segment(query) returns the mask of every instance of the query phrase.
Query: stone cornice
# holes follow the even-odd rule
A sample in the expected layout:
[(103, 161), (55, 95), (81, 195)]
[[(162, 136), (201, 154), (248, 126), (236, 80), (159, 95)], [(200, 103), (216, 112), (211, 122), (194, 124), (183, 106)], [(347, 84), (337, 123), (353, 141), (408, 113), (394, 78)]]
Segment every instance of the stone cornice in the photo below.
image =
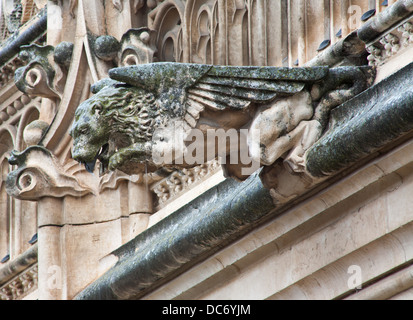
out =
[(359, 38), (366, 43), (370, 42), (381, 35), (384, 32), (408, 16), (413, 12), (413, 0), (398, 0), (398, 1), (378, 15), (366, 23), (359, 29), (357, 33)]
[(28, 28), (21, 32), (19, 35), (0, 50), (0, 66), (7, 62), (20, 52), (20, 46), (26, 45), (31, 43), (41, 36), (46, 30), (47, 26), (47, 15), (45, 10), (37, 19), (32, 22)]
[(20, 300), (34, 291), (35, 291), (38, 285), (38, 265), (36, 264), (23, 271), (22, 273), (18, 275), (0, 288), (0, 300)]
[(37, 289), (37, 280), (38, 268), (37, 264), (38, 258), (38, 246), (37, 243), (15, 259), (4, 264), (0, 269), (0, 300), (18, 300)]
[(116, 265), (77, 296), (76, 299), (130, 299), (135, 298), (143, 294), (145, 290), (167, 277), (176, 273), (218, 250), (241, 233), (246, 233), (260, 220), (271, 212), (275, 208), (269, 190), (264, 188), (258, 175), (255, 175), (241, 184), (229, 179), (205, 193), (191, 203), (162, 220), (151, 228), (140, 234), (135, 239), (121, 247), (113, 253), (119, 260)]
[(6, 283), (19, 274), (34, 264), (37, 263), (38, 245), (34, 244), (30, 249), (26, 251), (15, 259), (12, 260), (1, 266), (0, 271), (0, 287)]

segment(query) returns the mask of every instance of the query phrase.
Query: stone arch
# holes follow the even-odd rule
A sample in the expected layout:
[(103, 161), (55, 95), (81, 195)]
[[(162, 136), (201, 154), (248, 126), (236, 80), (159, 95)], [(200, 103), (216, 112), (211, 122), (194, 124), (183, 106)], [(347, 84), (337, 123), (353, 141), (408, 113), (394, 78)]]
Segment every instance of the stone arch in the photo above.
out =
[(25, 127), (33, 121), (38, 120), (39, 118), (39, 111), (36, 105), (31, 105), (33, 106), (28, 107), (24, 114), (22, 115), (17, 132), (16, 140), (16, 144), (15, 146), (21, 151), (25, 149), (27, 147), (25, 143), (23, 138), (23, 134)]
[(12, 199), (7, 194), (5, 190), (5, 182), (7, 175), (10, 171), (10, 166), (8, 162), (8, 152), (12, 150), (14, 143), (14, 139), (12, 134), (9, 130), (9, 128), (1, 128), (4, 130), (0, 130), (0, 259), (11, 253), (10, 252), (10, 215), (12, 207), (11, 208)]
[(184, 9), (184, 5), (182, 1), (174, 0), (170, 0), (163, 3), (156, 12), (156, 15), (153, 22), (152, 29), (157, 30), (157, 40), (156, 42), (158, 50), (158, 57), (160, 61), (182, 62), (182, 25)]
[(15, 145), (16, 140), (15, 139), (16, 134), (16, 130), (13, 126), (3, 125), (1, 129), (0, 130), (0, 162), (7, 156), (7, 152), (11, 151)]

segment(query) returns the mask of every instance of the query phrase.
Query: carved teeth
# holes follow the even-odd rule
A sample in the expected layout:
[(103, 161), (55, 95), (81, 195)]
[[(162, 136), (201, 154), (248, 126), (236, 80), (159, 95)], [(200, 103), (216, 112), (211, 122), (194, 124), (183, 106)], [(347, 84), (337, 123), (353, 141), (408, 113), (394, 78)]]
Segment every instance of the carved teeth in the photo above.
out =
[(99, 153), (97, 154), (96, 159), (102, 160), (101, 161), (102, 163), (103, 158), (107, 153), (109, 149), (109, 145), (108, 144), (104, 144), (106, 145), (103, 145), (100, 149)]

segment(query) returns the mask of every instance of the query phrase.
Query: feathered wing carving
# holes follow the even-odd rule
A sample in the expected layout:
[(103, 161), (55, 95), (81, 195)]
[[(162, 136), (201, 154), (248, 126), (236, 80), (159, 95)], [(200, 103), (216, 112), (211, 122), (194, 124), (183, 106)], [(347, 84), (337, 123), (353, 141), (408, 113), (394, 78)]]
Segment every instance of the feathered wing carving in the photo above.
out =
[[(128, 85), (136, 88), (130, 92), (150, 94), (152, 111), (150, 116), (157, 119), (150, 124), (151, 135), (143, 140), (127, 136), (124, 141), (130, 141), (130, 145), (124, 146), (125, 142), (111, 149), (108, 155), (97, 155), (105, 161), (107, 157), (109, 170), (118, 169), (128, 174), (141, 172), (143, 163), (149, 164), (152, 171), (163, 166), (184, 167), (193, 163), (183, 162), (182, 155), (189, 154), (185, 144), (186, 137), (192, 137), (193, 129), (198, 127), (203, 130), (204, 138), (208, 126), (226, 129), (233, 128), (237, 130), (249, 126), (246, 148), (256, 164), (270, 166), (282, 157), (294, 172), (305, 172), (305, 153), (319, 138), (322, 134), (331, 109), (364, 90), (370, 82), (370, 72), (362, 67), (340, 67), (331, 69), (327, 67), (295, 68), (218, 66), (183, 63), (160, 62), (155, 63), (116, 68), (109, 71), (110, 80), (94, 85), (96, 96), (79, 109), (81, 114), (85, 113), (88, 117), (81, 117), (74, 124), (74, 128), (80, 127), (83, 121), (93, 115), (97, 122), (104, 113), (106, 100), (117, 97), (114, 101), (127, 101)], [(104, 150), (103, 144), (92, 144), (93, 149), (84, 147), (86, 142), (91, 139), (79, 130), (73, 130), (75, 140), (73, 153), (76, 160), (84, 163), (90, 161), (95, 151)], [(112, 133), (108, 127), (105, 137), (100, 140), (114, 145), (119, 141), (119, 132)], [(243, 180), (246, 175), (238, 172), (243, 166), (234, 166), (231, 175)], [(138, 119), (137, 125), (147, 125), (147, 119)], [(99, 89), (106, 84), (111, 88), (101, 93)], [(259, 144), (253, 133), (259, 132)], [(266, 107), (255, 108), (260, 104)], [(233, 153), (241, 150), (228, 150)], [(132, 124), (131, 129), (137, 130)], [(97, 113), (95, 107), (101, 110)], [(212, 155), (206, 155), (205, 160)]]
[(208, 108), (215, 110), (242, 110), (248, 108), (251, 103), (266, 103), (280, 96), (292, 95), (301, 91), (307, 83), (314, 83), (326, 77), (329, 71), (328, 67), (298, 68), (258, 67), (216, 66), (195, 64), (162, 62), (143, 65), (118, 68), (110, 70), (109, 74), (112, 79), (145, 89), (157, 94), (159, 102), (170, 109), (175, 115), (183, 118), (191, 128), (195, 127), (202, 111)]
[(237, 110), (242, 110), (248, 108), (251, 103), (264, 103), (269, 102), (280, 96), (292, 95), (303, 90), (306, 84), (310, 82), (313, 83), (325, 77), (328, 73), (328, 67), (310, 68), (298, 68), (292, 69), (288, 68), (266, 67), (243, 67), (221, 66), (213, 66), (200, 80), (187, 90), (187, 96), (186, 107), (187, 115), (184, 117), (191, 126), (198, 120), (201, 112), (206, 108), (223, 111), (228, 109)]

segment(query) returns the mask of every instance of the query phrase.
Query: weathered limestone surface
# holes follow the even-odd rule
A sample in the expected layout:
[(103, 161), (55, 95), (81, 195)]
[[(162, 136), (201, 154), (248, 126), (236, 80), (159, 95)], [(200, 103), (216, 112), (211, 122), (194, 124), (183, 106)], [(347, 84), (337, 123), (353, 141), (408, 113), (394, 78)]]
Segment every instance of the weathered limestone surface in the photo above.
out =
[[(399, 299), (408, 298), (409, 294), (407, 288), (411, 288), (410, 263), (412, 257), (411, 242), (411, 224), (412, 212), (408, 197), (412, 187), (412, 140), (409, 141), (387, 154), (377, 158), (337, 183), (294, 206), (281, 215), (215, 254), (202, 263), (145, 296), (145, 299), (338, 299), (345, 297), (359, 299), (388, 299), (392, 297)], [(359, 288), (352, 287), (355, 274), (353, 270), (360, 270), (360, 282), (355, 282)], [(389, 276), (388, 271), (394, 268), (399, 271)]]
[[(411, 259), (411, 115), (412, 11), (412, 0), (384, 1), (311, 1), (131, 0), (48, 0), (2, 0), (0, 6), (0, 220), (0, 299), (65, 299), (82, 298), (205, 299), (212, 298), (277, 299), (401, 299), (411, 297), (410, 263)], [(363, 70), (376, 70), (374, 87), (329, 113), (313, 104), (324, 96), (334, 101), (326, 92), (334, 88), (322, 85), (312, 91), (295, 76), (294, 84), (278, 81), (277, 91), (257, 93), (249, 107), (241, 98), (234, 107), (249, 111), (252, 104), (263, 108), (266, 98), (279, 108), (261, 112), (255, 123), (260, 128), (280, 110), (292, 110), (295, 104), (305, 105), (300, 111), (311, 110), (322, 128), (322, 139), (312, 148), (313, 140), (297, 149), (300, 155), (292, 173), (276, 155), (262, 171), (242, 184), (224, 178), (216, 160), (191, 168), (174, 171), (169, 168), (154, 172), (142, 166), (139, 174), (129, 175), (119, 170), (100, 176), (94, 161), (98, 149), (85, 167), (72, 159), (73, 141), (69, 134), (77, 107), (83, 102), (103, 94), (111, 70), (142, 70), (137, 65), (154, 62), (196, 64), (211, 67), (201, 83), (196, 82), (190, 94), (219, 109), (229, 101), (221, 94), (249, 96), (248, 92), (233, 88), (228, 72), (239, 78), (248, 78), (248, 73), (285, 67), (295, 67), (298, 74), (306, 67), (322, 70), (343, 70), (344, 81), (335, 88), (346, 90), (361, 78), (346, 72), (363, 65)], [(186, 120), (189, 127), (197, 121), (198, 105), (192, 101)], [(234, 125), (233, 111), (224, 113), (220, 110), (213, 118)], [(173, 84), (179, 83), (182, 74), (166, 72)], [(272, 139), (273, 126), (267, 125), (267, 145), (280, 139)], [(170, 80), (159, 79), (146, 84), (158, 93), (156, 86)], [(292, 95), (286, 100), (273, 96), (285, 92)], [(371, 13), (367, 21), (360, 19), (365, 12)], [(353, 92), (333, 107), (353, 97)], [(213, 84), (215, 92), (212, 99), (209, 90)], [(150, 250), (159, 253), (157, 257), (147, 254)], [(218, 83), (227, 87), (216, 92)], [(226, 174), (238, 175), (227, 167)], [(148, 134), (148, 123), (141, 123)], [(364, 289), (356, 293), (354, 285)], [(179, 101), (179, 92), (172, 100)]]
[[(79, 295), (77, 299), (127, 299), (143, 297), (150, 287), (156, 288), (163, 279), (184, 271), (190, 265), (197, 262), (197, 258), (215, 254), (216, 248), (231, 240), (235, 233), (239, 237), (264, 220), (272, 219), (271, 224), (277, 226), (279, 220), (289, 220), (291, 215), (297, 214), (295, 210), (304, 214), (306, 209), (289, 209), (288, 214), (283, 212), (292, 205), (274, 204), (270, 192), (260, 183), (256, 175), (241, 184), (227, 181), (208, 192), (185, 207), (169, 216), (112, 254), (119, 260), (108, 272)], [(390, 155), (376, 164), (368, 164), (355, 175), (360, 178), (349, 178), (349, 185), (345, 191), (346, 181), (338, 183), (331, 191), (323, 191), (314, 195), (308, 201), (326, 205), (321, 211), (315, 211), (313, 220), (321, 219), (319, 224), (310, 222), (308, 227), (302, 225), (306, 241), (300, 242), (302, 238), (292, 229), (290, 241), (299, 243), (293, 249), (297, 257), (292, 256), (291, 252), (278, 248), (275, 255), (260, 247), (264, 244), (255, 245), (257, 252), (245, 253), (252, 256), (263, 254), (276, 261), (286, 259), (280, 266), (266, 260), (255, 265), (251, 261), (261, 261), (257, 259), (245, 257), (245, 277), (242, 270), (231, 275), (237, 280), (213, 291), (214, 280), (209, 280), (211, 293), (203, 298), (223, 298), (246, 299), (277, 297), (286, 297), (283, 292), (274, 294), (291, 279), (301, 279), (308, 271), (309, 266), (323, 266), (341, 258), (349, 246), (359, 248), (366, 239), (380, 238), (387, 228), (396, 229), (401, 225), (382, 226), (379, 222), (371, 226), (370, 232), (357, 233), (356, 229), (347, 235), (347, 228), (364, 228), (365, 221), (376, 221), (382, 217), (380, 212), (389, 216), (389, 224), (399, 211), (390, 204), (388, 212), (382, 205), (379, 193), (392, 191), (403, 179), (386, 167), (393, 157), (402, 157), (403, 163), (398, 162), (395, 169), (405, 173), (411, 165), (406, 149), (411, 147), (409, 143), (404, 150), (395, 155)], [(365, 113), (358, 111), (363, 106), (358, 101), (365, 99), (374, 106), (386, 108), (381, 91), (400, 86), (407, 90), (413, 87), (410, 83), (412, 65), (409, 65), (385, 81), (358, 96), (339, 108), (354, 108), (344, 114), (348, 117), (340, 123), (336, 118), (332, 118), (332, 129), (326, 132), (322, 140), (346, 144), (348, 135), (334, 135), (342, 123), (345, 128), (351, 121), (364, 121)], [(376, 152), (387, 145), (388, 139), (381, 140), (377, 138), (363, 141), (363, 146), (368, 147)], [(329, 153), (317, 152), (309, 150), (308, 161), (331, 161)], [(326, 297), (333, 298), (351, 292), (342, 288), (345, 283), (332, 288)], [(391, 123), (400, 128), (390, 117), (375, 117), (377, 125), (384, 128), (386, 124)], [(316, 249), (313, 257), (310, 249), (317, 243), (323, 243), (321, 239), (311, 237), (324, 237), (333, 243), (324, 243), (325, 255), (320, 247)], [(367, 153), (353, 151), (353, 158), (347, 165), (365, 160)], [(287, 270), (290, 260), (294, 258), (294, 266), (285, 278), (284, 271), (278, 276), (273, 275), (274, 270)], [(411, 109), (413, 102), (406, 98), (403, 104), (398, 104), (400, 110), (407, 112)], [(398, 101), (398, 91), (387, 92), (385, 102)], [(358, 127), (363, 133), (358, 133), (356, 137), (370, 136), (371, 132), (368, 126)], [(314, 228), (318, 230), (328, 228), (314, 236), (306, 233)], [(246, 286), (246, 282), (255, 285), (249, 290), (240, 290), (239, 286)], [(364, 214), (368, 216), (364, 222), (357, 222), (358, 214)], [(410, 130), (408, 128), (397, 133), (392, 140)], [(366, 193), (373, 198), (371, 203), (363, 198)], [(339, 212), (347, 215), (341, 225)], [(277, 239), (279, 232), (273, 232), (270, 239)], [(268, 285), (266, 277), (277, 280)], [(170, 286), (179, 285), (180, 280), (174, 280)], [(182, 297), (188, 297), (184, 291), (176, 294)], [(245, 237), (255, 238), (256, 231)], [(324, 217), (331, 212), (331, 216), (323, 223)], [(358, 205), (357, 215), (351, 210)], [(328, 173), (337, 172), (341, 167), (335, 168)], [(409, 209), (403, 207), (403, 212), (408, 215)], [(304, 266), (300, 259), (309, 260)], [(332, 146), (331, 152), (341, 150)], [(265, 270), (269, 273), (263, 277), (261, 272)], [(345, 278), (346, 273), (340, 275), (341, 280)], [(206, 217), (198, 222), (198, 216)], [(396, 259), (397, 263), (404, 264), (404, 260), (400, 261)], [(242, 224), (232, 223), (234, 219)], [(222, 270), (231, 274), (231, 270)], [(251, 270), (246, 267), (254, 265)], [(167, 293), (169, 285), (165, 285)], [(215, 204), (211, 210), (211, 203)], [(351, 241), (344, 238), (351, 237)]]
[[(257, 175), (256, 175), (242, 185), (232, 180), (227, 180), (204, 194), (195, 201), (162, 220), (127, 244), (112, 253), (118, 260), (117, 265), (106, 273), (97, 281), (79, 295), (76, 299), (129, 299), (141, 296), (145, 289), (157, 281), (172, 274), (186, 263), (194, 264), (203, 254), (218, 250), (224, 243), (228, 243), (234, 234), (247, 231), (255, 223), (268, 214), (274, 206), (270, 193), (263, 187)], [(138, 269), (140, 276), (135, 276)], [(200, 220), (199, 216), (204, 216)]]
[[(304, 154), (320, 137), (329, 118), (330, 110), (363, 91), (374, 82), (375, 71), (367, 67), (345, 67), (329, 69), (325, 67), (299, 68), (252, 67), (227, 67), (195, 64), (169, 63), (156, 63), (109, 70), (109, 76), (118, 83), (107, 80), (95, 85), (95, 95), (80, 105), (76, 112), (71, 134), (74, 140), (73, 158), (93, 170), (96, 160), (100, 160), (102, 174), (107, 170), (119, 170), (129, 174), (141, 174), (170, 166), (178, 170), (195, 165), (186, 160), (194, 151), (183, 143), (196, 131), (202, 135), (202, 158), (198, 165), (212, 160), (218, 156), (217, 152), (203, 154), (208, 147), (208, 135), (210, 130), (239, 130), (244, 127), (249, 131), (247, 141), (248, 152), (258, 167), (262, 165), (270, 166), (281, 157), (290, 166), (292, 171), (299, 173), (305, 170)], [(226, 164), (228, 176), (244, 181), (249, 174), (242, 174), (242, 163), (238, 162)], [(219, 151), (221, 157), (229, 157), (235, 150)], [(242, 147), (236, 146), (238, 153), (242, 154)], [(256, 140), (254, 145), (254, 132), (258, 132)], [(161, 155), (157, 160), (154, 155)]]
[(388, 142), (396, 139), (413, 129), (413, 84), (411, 76), (413, 65), (410, 65), (386, 79), (357, 97), (345, 103), (338, 108), (332, 111), (330, 127), (323, 137), (307, 152), (307, 169), (313, 176), (321, 176), (328, 175), (355, 163), (361, 159), (375, 153)]

